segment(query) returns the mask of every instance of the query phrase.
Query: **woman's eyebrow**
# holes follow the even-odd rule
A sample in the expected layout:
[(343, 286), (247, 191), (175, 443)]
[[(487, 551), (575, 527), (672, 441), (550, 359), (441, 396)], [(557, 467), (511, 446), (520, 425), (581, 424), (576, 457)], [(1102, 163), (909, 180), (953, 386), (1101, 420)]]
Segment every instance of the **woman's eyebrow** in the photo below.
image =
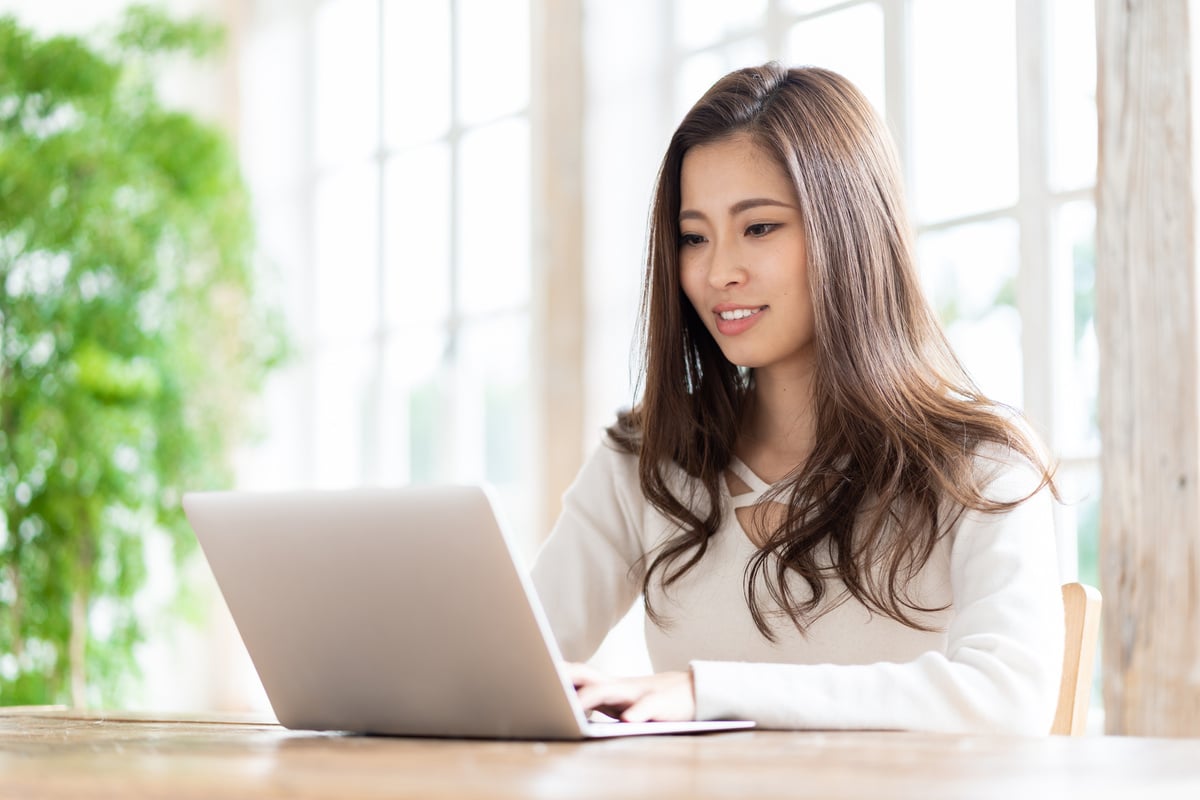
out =
[[(739, 201), (732, 205), (729, 210), (730, 216), (735, 216), (753, 208), (771, 206), (795, 209), (795, 205), (778, 200), (762, 197), (764, 198), (750, 198)], [(691, 219), (703, 220), (707, 217), (700, 211), (691, 209), (685, 209), (680, 212), (679, 217), (680, 221)]]
[(753, 208), (764, 206), (775, 206), (793, 209), (796, 208), (792, 204), (770, 198), (750, 198), (738, 202), (731, 206), (730, 211), (730, 215), (736, 215)]

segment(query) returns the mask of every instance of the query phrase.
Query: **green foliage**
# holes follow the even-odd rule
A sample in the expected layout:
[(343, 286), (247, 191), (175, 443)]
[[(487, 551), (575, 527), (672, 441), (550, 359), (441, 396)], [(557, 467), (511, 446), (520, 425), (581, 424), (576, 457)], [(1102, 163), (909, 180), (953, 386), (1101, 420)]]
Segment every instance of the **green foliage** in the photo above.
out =
[[(220, 41), (219, 31), (201, 21), (174, 22), (150, 8), (133, 8), (116, 34), (97, 45), (74, 37), (37, 38), (11, 17), (0, 17), (0, 703), (117, 702), (136, 675), (133, 650), (143, 631), (133, 600), (146, 580), (146, 538), (168, 536), (179, 564), (195, 547), (178, 502), (184, 488), (228, 485), (230, 449), (245, 430), (242, 408), (285, 350), (276, 317), (255, 306), (249, 202), (230, 143), (216, 128), (160, 103), (151, 84), (155, 66), (168, 53), (204, 54)], [(86, 673), (87, 699), (71, 693)]]

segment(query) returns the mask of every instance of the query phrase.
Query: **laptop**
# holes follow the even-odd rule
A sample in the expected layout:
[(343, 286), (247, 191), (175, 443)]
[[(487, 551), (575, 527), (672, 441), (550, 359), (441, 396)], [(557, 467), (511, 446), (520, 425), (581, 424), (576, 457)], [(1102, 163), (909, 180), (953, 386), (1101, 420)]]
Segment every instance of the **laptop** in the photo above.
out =
[(405, 736), (569, 740), (661, 733), (693, 733), (753, 727), (748, 721), (661, 723), (600, 722), (588, 720), (563, 669), (556, 644), (527, 574), (519, 567), (483, 486), (425, 486), (390, 489), (284, 492), (206, 492), (185, 494), (182, 504), (251, 657), (278, 721), (288, 728)]

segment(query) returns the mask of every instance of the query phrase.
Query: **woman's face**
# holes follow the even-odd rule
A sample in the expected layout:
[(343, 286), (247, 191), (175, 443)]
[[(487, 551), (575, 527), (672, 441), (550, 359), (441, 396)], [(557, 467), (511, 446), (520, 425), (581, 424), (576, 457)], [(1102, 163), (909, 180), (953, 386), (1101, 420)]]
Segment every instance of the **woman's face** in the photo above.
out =
[(799, 368), (806, 371), (811, 366), (814, 329), (812, 301), (808, 282), (806, 239), (798, 199), (791, 181), (772, 157), (745, 135), (693, 147), (687, 151), (682, 161), (679, 257), (681, 287), (729, 362), (758, 370)]

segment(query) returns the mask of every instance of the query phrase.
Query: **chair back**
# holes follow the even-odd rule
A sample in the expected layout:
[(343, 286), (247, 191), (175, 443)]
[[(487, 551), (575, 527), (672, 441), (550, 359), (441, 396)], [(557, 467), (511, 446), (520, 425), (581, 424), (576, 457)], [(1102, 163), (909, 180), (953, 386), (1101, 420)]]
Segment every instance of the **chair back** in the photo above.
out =
[(1085, 732), (1102, 604), (1100, 592), (1094, 587), (1079, 583), (1069, 583), (1062, 586), (1066, 628), (1064, 659), (1057, 712), (1050, 732), (1056, 735), (1080, 736)]

